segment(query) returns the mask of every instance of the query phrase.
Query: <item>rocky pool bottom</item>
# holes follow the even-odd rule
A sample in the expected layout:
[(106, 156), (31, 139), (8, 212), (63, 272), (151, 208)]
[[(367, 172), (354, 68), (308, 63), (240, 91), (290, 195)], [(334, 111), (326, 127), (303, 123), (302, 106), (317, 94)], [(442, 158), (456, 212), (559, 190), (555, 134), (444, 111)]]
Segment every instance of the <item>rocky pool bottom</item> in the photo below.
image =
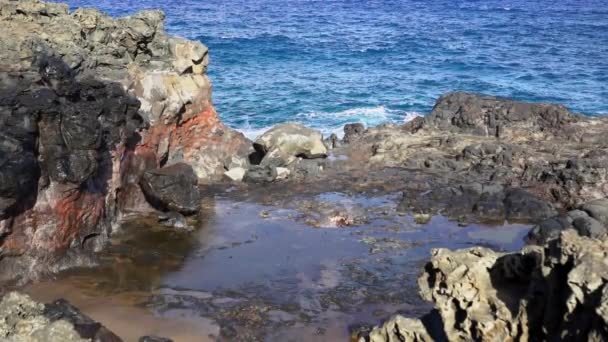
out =
[(202, 211), (192, 230), (168, 229), (154, 219), (140, 219), (126, 223), (114, 236), (108, 248), (100, 255), (97, 266), (73, 269), (57, 274), (54, 278), (31, 284), (22, 290), (38, 301), (48, 303), (62, 297), (127, 341), (133, 341), (144, 335), (159, 335), (178, 341), (228, 340), (255, 341), (327, 341), (346, 340), (398, 313), (413, 317), (420, 317), (433, 307), (420, 298), (416, 281), (433, 248), (444, 247), (455, 249), (482, 245), (498, 251), (513, 251), (522, 247), (524, 237), (531, 226), (522, 224), (491, 226), (476, 224), (463, 225), (440, 216), (411, 215), (397, 212), (402, 193), (364, 192), (292, 192), (285, 186), (281, 194), (275, 193), (272, 200), (256, 191), (248, 195), (231, 187), (205, 197)]

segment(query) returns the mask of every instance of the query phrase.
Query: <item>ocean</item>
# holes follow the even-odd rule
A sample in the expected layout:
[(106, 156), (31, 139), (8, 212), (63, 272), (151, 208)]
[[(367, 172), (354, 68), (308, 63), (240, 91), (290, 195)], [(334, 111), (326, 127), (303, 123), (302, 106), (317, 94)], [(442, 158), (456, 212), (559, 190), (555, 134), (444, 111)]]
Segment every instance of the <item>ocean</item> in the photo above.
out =
[(608, 114), (608, 0), (482, 0), (474, 1), (452, 0), (368, 0), (203, 0), (142, 0), (138, 1), (68, 0), (70, 7), (96, 7), (113, 16), (124, 16), (143, 9), (163, 9), (167, 15), (166, 29), (172, 34), (201, 41), (210, 48), (211, 61), (209, 74), (214, 86), (214, 104), (224, 122), (252, 137), (274, 124), (286, 121), (298, 121), (327, 133), (340, 132), (343, 125), (352, 122), (374, 125), (386, 122), (400, 122), (429, 112), (438, 96), (448, 91), (461, 90), (504, 96), (526, 101), (563, 103), (572, 110), (590, 115)]

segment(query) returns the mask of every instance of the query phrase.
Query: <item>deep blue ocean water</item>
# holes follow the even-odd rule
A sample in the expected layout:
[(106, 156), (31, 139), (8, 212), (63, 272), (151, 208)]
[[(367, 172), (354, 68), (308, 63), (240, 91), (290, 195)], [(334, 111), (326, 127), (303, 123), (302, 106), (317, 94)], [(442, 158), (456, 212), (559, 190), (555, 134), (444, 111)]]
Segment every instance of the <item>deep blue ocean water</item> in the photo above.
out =
[(166, 12), (168, 32), (188, 38), (200, 40), (210, 48), (211, 62), (209, 73), (214, 85), (214, 103), (223, 120), (231, 126), (255, 135), (262, 128), (282, 121), (299, 121), (327, 132), (337, 130), (346, 122), (361, 122), (370, 125), (388, 121), (400, 121), (417, 113), (428, 113), (439, 94), (454, 90), (464, 90), (511, 97), (522, 100), (559, 102), (576, 111), (591, 115), (608, 114), (608, 0), (397, 0), (393, 1), (323, 0), (142, 0), (138, 1), (98, 0), (68, 0), (72, 7), (96, 7), (114, 16), (128, 15), (140, 9), (159, 8)]

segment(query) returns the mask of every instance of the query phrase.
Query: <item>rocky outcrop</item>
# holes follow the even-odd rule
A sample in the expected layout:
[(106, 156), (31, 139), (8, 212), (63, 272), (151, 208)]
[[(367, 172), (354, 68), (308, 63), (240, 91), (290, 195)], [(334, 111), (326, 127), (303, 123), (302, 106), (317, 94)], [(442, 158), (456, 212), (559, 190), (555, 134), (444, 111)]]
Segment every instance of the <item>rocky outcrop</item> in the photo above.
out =
[[(353, 126), (344, 127), (354, 136), (343, 140), (331, 152), (348, 156), (351, 164), (358, 162), (358, 167), (382, 169), (391, 168), (404, 169), (405, 179), (424, 172), (426, 181), (404, 185), (413, 189), (404, 193), (404, 197), (416, 203), (403, 203), (402, 208), (422, 209), (429, 204), (436, 209), (442, 209), (444, 203), (452, 205), (453, 198), (464, 199), (455, 206), (463, 208), (458, 215), (476, 216), (475, 211), (482, 215), (490, 209), (502, 216), (509, 216), (514, 219), (535, 221), (552, 214), (542, 202), (554, 204), (558, 208), (571, 209), (591, 200), (608, 196), (608, 146), (603, 138), (608, 132), (608, 119), (585, 117), (571, 112), (561, 105), (528, 103), (472, 93), (450, 93), (439, 98), (432, 112), (423, 118), (417, 118), (403, 125), (387, 124), (362, 130)], [(521, 189), (537, 199), (535, 206), (541, 211), (529, 209), (527, 215), (518, 209), (501, 214), (506, 209), (505, 204), (511, 207), (518, 206), (517, 202), (503, 200), (506, 192), (495, 196), (494, 187), (514, 190)], [(466, 194), (473, 188), (472, 197)], [(518, 208), (526, 208), (520, 203)]]
[(540, 135), (558, 135), (567, 137), (573, 132), (570, 128), (570, 124), (578, 122), (579, 117), (571, 113), (563, 106), (552, 104), (542, 104), (519, 102), (503, 98), (460, 92), (452, 92), (439, 98), (432, 111), (425, 119), (425, 125), (443, 130), (477, 135), (492, 136), (499, 138), (516, 138), (520, 136)]
[(4, 341), (27, 341), (38, 342), (54, 341), (79, 342), (89, 341), (110, 342), (121, 342), (121, 339), (99, 323), (82, 314), (80, 311), (64, 300), (59, 300), (51, 304), (46, 305), (32, 301), (28, 296), (12, 292), (5, 295), (0, 303), (0, 337)]
[(419, 279), (420, 292), (423, 298), (433, 302), (440, 321), (435, 320), (435, 329), (427, 316), (423, 321), (396, 316), (381, 326), (376, 327), (366, 336), (361, 337), (359, 341), (416, 341), (449, 340), (503, 341), (544, 340), (602, 341), (608, 338), (608, 268), (605, 261), (605, 252), (608, 247), (608, 240), (582, 237), (572, 230), (561, 232), (558, 238), (543, 246), (529, 246), (516, 253), (498, 253), (486, 248), (477, 247), (455, 251), (440, 249), (433, 251), (431, 261), (425, 266), (423, 275)]
[(20, 1), (0, 0), (0, 183), (0, 265), (5, 271), (0, 278), (28, 277), (47, 269), (46, 265), (23, 262), (21, 273), (11, 259), (52, 262), (69, 250), (99, 250), (110, 233), (113, 224), (123, 216), (153, 212), (140, 188), (140, 181), (145, 172), (172, 164), (189, 163), (200, 183), (216, 181), (234, 164), (246, 164), (252, 145), (243, 135), (223, 126), (211, 104), (211, 85), (206, 73), (209, 52), (203, 44), (165, 35), (163, 27), (164, 14), (158, 11), (144, 11), (128, 17), (114, 19), (94, 9), (79, 9), (70, 13), (67, 5), (34, 0)]
[(98, 249), (110, 230), (109, 201), (112, 196), (112, 166), (126, 137), (132, 136), (141, 125), (141, 118), (137, 111), (139, 104), (137, 100), (128, 95), (119, 84), (91, 79), (77, 79), (73, 71), (60, 59), (50, 56), (38, 56), (31, 72), (18, 74), (6, 74), (2, 81), (2, 91), (0, 141), (2, 148), (2, 181), (1, 192), (2, 258), (0, 265), (9, 256), (65, 250), (71, 246), (86, 246), (91, 249)]

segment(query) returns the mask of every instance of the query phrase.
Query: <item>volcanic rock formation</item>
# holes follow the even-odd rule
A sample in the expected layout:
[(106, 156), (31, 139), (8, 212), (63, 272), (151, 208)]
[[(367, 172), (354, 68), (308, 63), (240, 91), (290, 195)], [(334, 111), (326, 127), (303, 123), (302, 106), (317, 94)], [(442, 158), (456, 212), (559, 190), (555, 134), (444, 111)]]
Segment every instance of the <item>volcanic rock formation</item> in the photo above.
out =
[[(247, 156), (252, 150), (251, 143), (241, 134), (227, 128), (220, 122), (211, 102), (211, 84), (206, 75), (208, 49), (200, 43), (166, 35), (163, 29), (163, 12), (146, 10), (129, 17), (114, 19), (94, 9), (79, 9), (70, 14), (67, 5), (30, 0), (22, 1), (0, 0), (0, 242), (2, 278), (10, 278), (25, 269), (33, 275), (46, 266), (34, 267), (34, 260), (52, 260), (70, 250), (99, 250), (111, 231), (113, 225), (121, 216), (152, 211), (140, 189), (140, 179), (146, 171), (177, 163), (189, 163), (200, 183), (220, 179), (233, 158), (247, 163)], [(20, 255), (19, 262), (8, 260)]]
[(393, 341), (453, 341), (457, 340), (476, 341), (552, 341), (556, 340), (589, 341), (602, 341), (608, 339), (608, 268), (605, 261), (608, 239), (593, 239), (579, 236), (574, 230), (567, 230), (543, 246), (529, 246), (516, 253), (498, 253), (486, 248), (478, 247), (455, 251), (440, 249), (433, 251), (431, 260), (425, 267), (419, 282), (421, 296), (434, 303), (436, 311), (421, 320), (405, 318), (397, 315), (359, 340), (376, 342)]

